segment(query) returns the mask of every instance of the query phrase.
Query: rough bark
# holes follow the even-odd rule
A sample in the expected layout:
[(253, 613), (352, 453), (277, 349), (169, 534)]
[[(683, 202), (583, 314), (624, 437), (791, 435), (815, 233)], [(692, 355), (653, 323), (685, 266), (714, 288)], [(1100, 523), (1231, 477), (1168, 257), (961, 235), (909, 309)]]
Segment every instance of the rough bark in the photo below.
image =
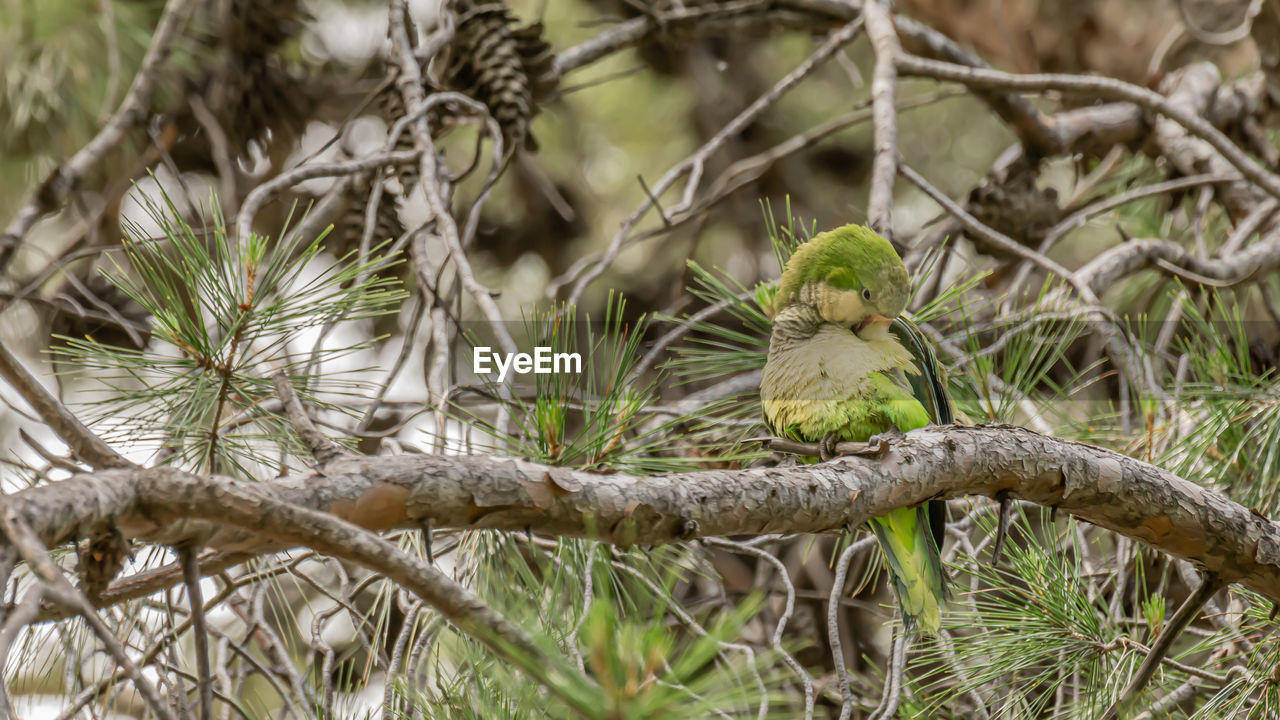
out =
[[(547, 534), (598, 538), (614, 544), (663, 544), (704, 536), (836, 531), (898, 508), (937, 498), (1002, 494), (1051, 507), (1192, 562), (1227, 582), (1236, 582), (1280, 602), (1280, 526), (1219, 495), (1154, 466), (1102, 448), (1044, 436), (1025, 429), (1006, 426), (926, 428), (889, 442), (882, 454), (799, 467), (709, 471), (653, 476), (630, 476), (551, 467), (517, 459), (422, 455), (343, 459), (326, 466), (323, 474), (305, 474), (253, 486), (282, 501), (330, 513), (371, 530), (404, 527), (530, 529)], [(262, 536), (218, 525), (221, 489), (239, 484), (226, 478), (203, 478), (169, 468), (106, 470), (15, 493), (1, 502), (16, 509), (48, 545), (84, 538), (104, 518), (116, 523), (127, 536), (171, 544), (195, 533), (217, 550), (264, 552), (280, 549), (264, 526)]]

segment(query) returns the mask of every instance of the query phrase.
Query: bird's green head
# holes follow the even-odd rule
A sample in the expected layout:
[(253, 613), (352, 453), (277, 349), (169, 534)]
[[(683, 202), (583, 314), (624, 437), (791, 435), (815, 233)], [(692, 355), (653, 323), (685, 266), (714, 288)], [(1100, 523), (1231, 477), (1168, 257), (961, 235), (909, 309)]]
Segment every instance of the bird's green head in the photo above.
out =
[(811, 304), (826, 322), (847, 327), (860, 335), (871, 326), (887, 329), (888, 322), (903, 312), (909, 300), (910, 284), (905, 266), (891, 244), (871, 229), (856, 225), (847, 225), (820, 234), (796, 249), (785, 267), (775, 301), (775, 309), (780, 310), (796, 302)]

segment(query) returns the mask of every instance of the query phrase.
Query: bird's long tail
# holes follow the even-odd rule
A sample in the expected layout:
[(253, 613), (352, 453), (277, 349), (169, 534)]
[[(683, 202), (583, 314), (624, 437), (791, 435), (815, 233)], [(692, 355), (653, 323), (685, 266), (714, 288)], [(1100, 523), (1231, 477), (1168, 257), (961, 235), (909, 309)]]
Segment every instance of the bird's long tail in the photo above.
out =
[(882, 517), (873, 519), (870, 523), (887, 560), (892, 580), (904, 620), (904, 627), (909, 634), (920, 632), (932, 635), (939, 633), (941, 623), (940, 612), (949, 597), (948, 580), (943, 568), (938, 546), (930, 529), (930, 521), (926, 504), (915, 508), (901, 508)]

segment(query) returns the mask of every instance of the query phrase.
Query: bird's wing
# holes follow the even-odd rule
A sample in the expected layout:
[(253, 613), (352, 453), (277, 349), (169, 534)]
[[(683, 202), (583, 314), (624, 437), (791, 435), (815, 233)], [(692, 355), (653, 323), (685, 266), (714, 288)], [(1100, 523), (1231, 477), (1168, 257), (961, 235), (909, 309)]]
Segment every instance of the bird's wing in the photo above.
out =
[(925, 407), (934, 423), (942, 425), (955, 423), (955, 409), (946, 387), (946, 378), (931, 345), (913, 321), (904, 316), (900, 316), (891, 323), (890, 331), (911, 354), (920, 373), (906, 375), (913, 394)]
[[(912, 356), (920, 374), (906, 374), (906, 381), (910, 384), (912, 393), (923, 405), (934, 423), (941, 425), (953, 424), (956, 420), (955, 406), (947, 390), (945, 375), (929, 342), (914, 322), (905, 316), (900, 316), (891, 323), (890, 332), (895, 335)], [(928, 521), (936, 546), (941, 549), (946, 526), (946, 503), (942, 501), (931, 501), (927, 507)]]

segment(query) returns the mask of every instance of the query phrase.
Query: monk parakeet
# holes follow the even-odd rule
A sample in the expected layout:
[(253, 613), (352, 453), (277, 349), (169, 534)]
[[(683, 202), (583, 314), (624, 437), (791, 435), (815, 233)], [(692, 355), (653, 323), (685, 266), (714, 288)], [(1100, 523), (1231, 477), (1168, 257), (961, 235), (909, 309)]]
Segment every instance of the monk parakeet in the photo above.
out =
[[(806, 442), (863, 441), (895, 427), (904, 432), (932, 423), (951, 424), (954, 413), (935, 358), (918, 329), (902, 315), (910, 296), (910, 282), (905, 266), (890, 243), (868, 228), (850, 225), (819, 234), (796, 249), (786, 265), (772, 303), (774, 315), (768, 358), (761, 381), (761, 398), (765, 422), (775, 435)], [(920, 507), (899, 509), (870, 523), (885, 556), (907, 631), (935, 634), (940, 626), (940, 610), (949, 593), (939, 551), (945, 519), (945, 504), (936, 501)]]

